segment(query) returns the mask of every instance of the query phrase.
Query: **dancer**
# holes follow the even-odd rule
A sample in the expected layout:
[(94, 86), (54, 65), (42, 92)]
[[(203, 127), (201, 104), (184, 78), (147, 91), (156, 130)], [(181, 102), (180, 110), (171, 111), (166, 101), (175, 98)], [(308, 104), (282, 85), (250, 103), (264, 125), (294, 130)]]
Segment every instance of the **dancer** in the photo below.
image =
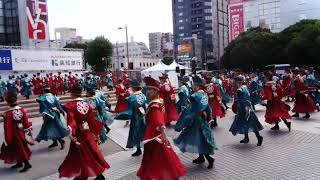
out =
[(0, 78), (0, 102), (3, 102), (4, 100), (4, 95), (6, 91), (6, 83), (3, 81), (1, 75)]
[(105, 178), (102, 174), (105, 170), (110, 168), (109, 164), (105, 160), (102, 154), (99, 149), (98, 143), (97, 143), (99, 134), (100, 135), (103, 124), (95, 120), (95, 114), (91, 106), (87, 103), (81, 98), (82, 88), (79, 84), (74, 84), (71, 89), (71, 96), (73, 100), (63, 106), (67, 114), (67, 123), (70, 134), (71, 142), (69, 151), (65, 159), (62, 164), (59, 168), (59, 177), (68, 177), (66, 178), (77, 177), (74, 179), (80, 180), (85, 179), (96, 176), (95, 180), (104, 180)]
[(128, 139), (126, 148), (131, 148), (135, 147), (137, 148), (136, 152), (132, 154), (133, 158), (135, 156), (140, 156), (142, 153), (140, 145), (141, 141), (142, 142), (146, 127), (145, 122), (146, 101), (146, 97), (142, 92), (142, 86), (138, 81), (134, 79), (130, 79), (129, 81), (133, 91), (133, 94), (127, 98), (128, 105), (128, 109), (116, 115), (114, 119), (121, 119), (125, 120), (130, 119), (130, 127)]
[(20, 168), (24, 167), (19, 172), (23, 173), (27, 171), (32, 167), (29, 161), (32, 153), (28, 146), (28, 142), (25, 136), (25, 132), (28, 132), (28, 135), (32, 136), (32, 123), (28, 120), (27, 115), (25, 109), (18, 106), (17, 100), (17, 96), (12, 92), (8, 92), (5, 96), (5, 100), (10, 108), (10, 109), (2, 114), (4, 121), (4, 135), (6, 144), (3, 144), (1, 148), (0, 159), (5, 161), (3, 162), (7, 164), (12, 164), (16, 163), (16, 165), (12, 166), (12, 169)]
[(182, 115), (176, 125), (175, 130), (179, 132), (182, 131), (178, 138), (174, 140), (175, 145), (183, 152), (198, 153), (199, 157), (193, 161), (193, 163), (200, 164), (204, 163), (206, 158), (209, 164), (207, 169), (212, 169), (213, 167), (214, 159), (209, 155), (213, 155), (216, 148), (215, 140), (211, 129), (209, 125), (212, 115), (212, 111), (209, 103), (207, 93), (203, 90), (206, 90), (205, 81), (198, 76), (193, 77), (193, 89), (194, 93), (190, 97), (191, 106), (188, 111)]
[(179, 114), (183, 113), (185, 109), (186, 109), (190, 102), (189, 101), (190, 91), (188, 87), (188, 83), (189, 79), (186, 77), (184, 77), (178, 76), (179, 91), (178, 92), (179, 101), (176, 103), (177, 111)]
[(164, 108), (162, 100), (160, 98), (160, 86), (159, 82), (155, 80), (150, 77), (147, 77), (144, 79), (147, 86), (147, 96), (151, 101), (147, 108), (146, 115), (146, 132), (144, 136), (144, 151), (142, 160), (141, 165), (136, 175), (142, 180), (149, 180), (153, 179), (164, 180), (176, 180), (185, 175), (187, 170), (173, 150), (172, 146), (171, 146), (165, 133), (165, 125), (164, 114), (163, 110)]
[(249, 137), (248, 133), (250, 132), (254, 132), (256, 136), (258, 141), (257, 146), (261, 146), (263, 141), (263, 137), (259, 133), (263, 128), (258, 119), (258, 118), (254, 112), (250, 101), (250, 94), (247, 87), (243, 76), (239, 76), (235, 78), (237, 88), (238, 87), (239, 87), (236, 93), (235, 101), (235, 105), (236, 107), (234, 111), (236, 111), (236, 115), (234, 120), (229, 130), (234, 136), (238, 134), (244, 134), (245, 138), (239, 142), (241, 143), (249, 143)]
[(62, 121), (60, 117), (60, 113), (64, 114), (65, 113), (60, 103), (58, 98), (52, 94), (51, 95), (51, 90), (49, 86), (45, 86), (43, 89), (44, 94), (38, 98), (37, 99), (37, 103), (38, 101), (40, 107), (39, 111), (43, 116), (43, 124), (39, 133), (36, 138), (37, 143), (43, 141), (41, 140), (49, 141), (47, 140), (52, 140), (53, 142), (48, 148), (58, 147), (58, 141), (62, 147), (59, 149), (63, 150), (65, 146), (65, 141), (62, 139), (67, 136), (68, 136), (68, 132), (66, 128), (64, 126)]

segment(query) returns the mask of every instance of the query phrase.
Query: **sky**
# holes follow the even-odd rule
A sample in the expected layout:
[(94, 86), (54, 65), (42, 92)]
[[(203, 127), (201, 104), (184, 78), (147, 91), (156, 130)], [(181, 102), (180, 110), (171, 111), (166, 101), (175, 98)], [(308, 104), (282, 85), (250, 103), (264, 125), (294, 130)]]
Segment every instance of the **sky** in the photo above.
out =
[(77, 29), (77, 35), (82, 36), (86, 39), (93, 39), (97, 36), (103, 35), (114, 43), (119, 42), (125, 42), (125, 30), (118, 30), (118, 27), (124, 27), (127, 23), (129, 40), (130, 41), (132, 35), (135, 41), (144, 42), (148, 45), (148, 34), (151, 32), (172, 32), (172, 0), (47, 0), (50, 32), (50, 38), (54, 40), (54, 28), (65, 27)]

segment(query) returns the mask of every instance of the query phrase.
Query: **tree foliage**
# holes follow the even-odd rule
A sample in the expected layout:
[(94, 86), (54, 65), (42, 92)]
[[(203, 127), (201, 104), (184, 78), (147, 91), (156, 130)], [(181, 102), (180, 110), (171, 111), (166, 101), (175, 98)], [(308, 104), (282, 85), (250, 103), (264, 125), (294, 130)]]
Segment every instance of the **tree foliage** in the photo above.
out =
[(165, 56), (164, 58), (163, 56), (162, 63), (163, 63), (167, 65), (169, 65), (173, 63), (174, 59), (173, 57), (169, 56)]
[(88, 46), (86, 52), (86, 58), (88, 62), (88, 64), (92, 66), (92, 69), (96, 72), (104, 72), (106, 71), (106, 67), (110, 67), (112, 64), (112, 59), (113, 47), (111, 42), (107, 39), (102, 36), (98, 36), (100, 37), (97, 37), (92, 41), (88, 43)]
[(320, 20), (303, 20), (291, 26), (278, 33), (272, 33), (269, 29), (253, 28), (240, 35), (225, 48), (225, 53), (221, 60), (224, 67), (229, 69), (234, 68), (240, 68), (245, 71), (251, 70), (257, 68), (261, 68), (269, 64), (277, 64), (286, 63), (296, 65), (315, 65), (319, 63), (320, 41)]
[(86, 50), (88, 46), (88, 44), (86, 43), (71, 43), (67, 44), (64, 48), (81, 49)]

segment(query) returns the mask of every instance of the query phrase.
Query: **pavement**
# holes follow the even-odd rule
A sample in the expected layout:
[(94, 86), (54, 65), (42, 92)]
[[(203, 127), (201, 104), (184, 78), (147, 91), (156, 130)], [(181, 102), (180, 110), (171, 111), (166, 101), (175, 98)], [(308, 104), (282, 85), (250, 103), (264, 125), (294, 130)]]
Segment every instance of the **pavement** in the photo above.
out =
[[(181, 153), (176, 147), (175, 150), (188, 170), (187, 174), (180, 179), (198, 179), (196, 180), (217, 179), (253, 180), (262, 179), (268, 180), (303, 179), (319, 179), (320, 175), (320, 113), (312, 113), (310, 119), (292, 119), (292, 131), (289, 133), (284, 123), (280, 123), (280, 131), (275, 132), (270, 130), (272, 126), (263, 122), (264, 120), (265, 107), (257, 106), (257, 114), (261, 122), (265, 128), (261, 133), (264, 138), (263, 146), (259, 147), (256, 146), (257, 141), (254, 134), (250, 134), (250, 141), (247, 145), (238, 143), (244, 137), (240, 135), (234, 136), (228, 132), (235, 115), (229, 109), (226, 117), (218, 121), (219, 126), (213, 130), (219, 148), (214, 156), (215, 160), (214, 168), (210, 170), (206, 169), (207, 164), (199, 165), (192, 164), (192, 160), (196, 158), (198, 154)], [(105, 171), (104, 176), (109, 180), (119, 179), (124, 180), (137, 180), (136, 173), (140, 165), (142, 157), (130, 157), (135, 150), (125, 149), (129, 128), (124, 128), (125, 121), (116, 121), (112, 124), (109, 136), (109, 141), (101, 146), (104, 155), (111, 168)], [(61, 151), (57, 149), (49, 151), (46, 147), (51, 143), (42, 143), (33, 147), (33, 155), (32, 160), (33, 168), (25, 174), (20, 174), (7, 168), (8, 167), (0, 163), (0, 179), (28, 179), (54, 180), (58, 179), (57, 169), (66, 155), (67, 150)], [(176, 138), (179, 134), (173, 130), (173, 126), (166, 129), (170, 139)], [(41, 124), (41, 119), (34, 120), (34, 122)], [(1, 129), (0, 134), (4, 134)]]

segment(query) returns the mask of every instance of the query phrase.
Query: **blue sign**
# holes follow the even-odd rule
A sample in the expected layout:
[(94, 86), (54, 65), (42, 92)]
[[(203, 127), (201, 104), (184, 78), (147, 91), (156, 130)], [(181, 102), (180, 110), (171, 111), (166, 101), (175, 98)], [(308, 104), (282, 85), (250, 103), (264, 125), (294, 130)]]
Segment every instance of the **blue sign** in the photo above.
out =
[(12, 65), (12, 59), (11, 50), (0, 50), (0, 70), (13, 70)]

